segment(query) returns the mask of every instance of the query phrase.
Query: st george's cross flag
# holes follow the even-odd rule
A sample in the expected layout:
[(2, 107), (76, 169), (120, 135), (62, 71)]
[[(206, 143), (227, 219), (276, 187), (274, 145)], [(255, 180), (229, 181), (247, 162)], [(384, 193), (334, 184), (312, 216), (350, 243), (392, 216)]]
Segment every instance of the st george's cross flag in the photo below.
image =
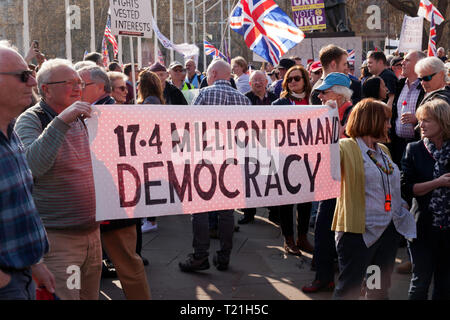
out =
[(233, 8), (230, 18), (230, 28), (243, 36), (248, 47), (257, 54), (273, 65), (278, 65), (280, 59), (285, 53), (303, 40), (305, 36), (303, 32), (295, 25), (287, 14), (272, 0), (240, 0), (238, 4)]
[(432, 18), (434, 18), (434, 23), (435, 25), (439, 25), (445, 20), (443, 16), (433, 4), (428, 0), (421, 0), (419, 5), (419, 9), (418, 10), (417, 15), (423, 17), (430, 22), (432, 22)]

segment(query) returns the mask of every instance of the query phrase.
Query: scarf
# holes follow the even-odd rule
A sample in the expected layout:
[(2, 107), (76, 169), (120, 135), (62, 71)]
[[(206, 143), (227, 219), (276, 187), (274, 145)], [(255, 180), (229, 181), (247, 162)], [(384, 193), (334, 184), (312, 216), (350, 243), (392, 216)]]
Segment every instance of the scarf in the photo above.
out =
[[(450, 229), (450, 188), (446, 187), (440, 187), (440, 188), (433, 189), (429, 207), (432, 214), (432, 224), (434, 227), (438, 227), (445, 230)], [(450, 141), (448, 140), (443, 143), (442, 147), (439, 151), (433, 142), (426, 138), (424, 138), (424, 145), (435, 160), (435, 163), (433, 171), (433, 178), (436, 179), (440, 177), (444, 174), (450, 172)]]

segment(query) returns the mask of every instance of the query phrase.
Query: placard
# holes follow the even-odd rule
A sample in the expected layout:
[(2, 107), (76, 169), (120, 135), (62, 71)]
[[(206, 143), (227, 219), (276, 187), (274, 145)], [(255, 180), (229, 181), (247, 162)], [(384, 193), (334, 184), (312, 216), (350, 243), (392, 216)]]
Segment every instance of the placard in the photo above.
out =
[(151, 1), (147, 0), (110, 0), (111, 24), (111, 30), (114, 35), (120, 35), (135, 36), (147, 38), (152, 38), (152, 16)]
[(325, 7), (324, 0), (292, 0), (293, 21), (302, 31), (306, 31), (326, 29), (326, 20)]
[(137, 105), (94, 105), (93, 117), (87, 120), (92, 158), (97, 206), (97, 220), (102, 220), (195, 213), (238, 208), (273, 206), (322, 200), (340, 196), (339, 124), (338, 110), (323, 106), (203, 106)]

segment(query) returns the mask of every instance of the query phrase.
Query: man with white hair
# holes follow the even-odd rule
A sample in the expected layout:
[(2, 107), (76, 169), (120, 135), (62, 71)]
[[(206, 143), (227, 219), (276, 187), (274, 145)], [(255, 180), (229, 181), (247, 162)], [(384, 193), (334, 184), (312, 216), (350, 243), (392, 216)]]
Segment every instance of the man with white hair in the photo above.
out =
[(108, 76), (104, 69), (97, 66), (90, 66), (81, 68), (78, 72), (81, 78), (85, 84), (82, 90), (82, 100), (88, 102), (92, 104), (100, 105), (109, 104), (115, 104), (115, 100), (110, 95), (112, 90), (110, 81)]
[(249, 82), (250, 84), (251, 90), (245, 94), (250, 100), (253, 105), (271, 105), (277, 98), (275, 94), (267, 90), (268, 81), (266, 75), (263, 71), (258, 70), (251, 73)]
[(418, 62), (415, 67), (415, 71), (417, 74), (426, 93), (425, 97), (421, 103), (422, 105), (429, 101), (436, 99), (442, 99), (450, 104), (450, 85), (446, 85), (449, 81), (447, 73), (447, 69), (444, 64), (439, 58), (435, 57), (428, 57)]
[(416, 110), (425, 96), (425, 92), (415, 71), (415, 67), (418, 61), (426, 57), (422, 51), (410, 51), (404, 58), (402, 62), (402, 74), (403, 78), (399, 80), (393, 102), (391, 122), (391, 128), (389, 131), (389, 136), (391, 141), (390, 145), (390, 149), (393, 161), (399, 166), (402, 157), (408, 143), (419, 140), (421, 136), (413, 129), (417, 122), (415, 115)]
[(441, 47), (437, 49), (437, 57), (442, 61), (445, 63), (446, 62), (448, 58), (445, 54), (445, 49), (442, 47)]
[(29, 70), (25, 61), (16, 51), (4, 44), (0, 44), (0, 186), (0, 300), (34, 300), (36, 295), (36, 286), (33, 281), (34, 277), (38, 286), (44, 287), (50, 292), (54, 292), (55, 281), (42, 259), (49, 249), (46, 233), (34, 201), (31, 194), (33, 186), (33, 179), (23, 150), (23, 146), (17, 135), (13, 130), (14, 120), (31, 101), (33, 88), (36, 84), (36, 80), (33, 76), (33, 72)]
[(17, 120), (15, 128), (25, 147), (25, 154), (35, 182), (32, 195), (47, 232), (51, 250), (44, 256), (44, 260), (51, 272), (56, 276), (56, 295), (65, 300), (96, 300), (99, 296), (102, 254), (100, 238), (99, 225), (95, 218), (95, 190), (87, 130), (83, 118), (90, 117), (91, 109), (90, 103), (81, 101), (82, 90), (85, 84), (68, 60), (55, 59), (44, 62), (37, 75), (38, 87), (42, 100), (24, 112)]
[[(217, 59), (210, 64), (207, 70), (207, 80), (209, 86), (200, 90), (199, 95), (193, 100), (193, 105), (251, 105), (250, 100), (236, 89), (232, 88), (231, 84), (229, 80), (231, 76), (231, 66), (223, 60)], [(198, 213), (192, 215), (193, 237), (193, 246), (194, 252), (188, 255), (187, 259), (179, 264), (181, 271), (190, 272), (209, 269), (209, 251), (210, 241), (208, 212)], [(232, 248), (232, 238), (234, 230), (234, 209), (209, 212), (219, 215), (218, 227), (220, 242), (220, 250), (214, 255), (213, 262), (216, 267), (219, 271), (224, 271), (228, 269), (229, 261)]]

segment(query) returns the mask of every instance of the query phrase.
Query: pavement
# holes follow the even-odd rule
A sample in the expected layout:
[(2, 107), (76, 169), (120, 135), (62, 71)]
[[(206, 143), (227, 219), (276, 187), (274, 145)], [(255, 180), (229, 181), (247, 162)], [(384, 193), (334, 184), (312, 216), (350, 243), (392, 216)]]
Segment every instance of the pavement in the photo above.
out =
[[(187, 254), (192, 252), (192, 230), (190, 215), (181, 215), (157, 217), (158, 230), (143, 234), (143, 244), (142, 255), (151, 262), (146, 268), (152, 299), (157, 300), (317, 300), (330, 300), (333, 293), (325, 292), (313, 294), (304, 294), (301, 290), (302, 286), (311, 282), (315, 274), (311, 269), (311, 255), (306, 253), (300, 257), (285, 254), (283, 247), (284, 239), (278, 226), (268, 220), (268, 211), (264, 208), (258, 209), (254, 222), (238, 226), (237, 221), (242, 214), (235, 210), (235, 221), (240, 230), (234, 234), (230, 266), (227, 271), (219, 271), (212, 265), (212, 255), (219, 247), (219, 240), (211, 238), (210, 253), (210, 269), (193, 273), (184, 273), (179, 270), (178, 262), (184, 260)], [(111, 278), (101, 280), (100, 300), (125, 300), (119, 279)], [(390, 295), (391, 300), (406, 300), (411, 275), (403, 275), (393, 272)], [(399, 248), (396, 263), (400, 263), (407, 259), (406, 248)], [(311, 243), (313, 243), (313, 231), (311, 227), (308, 236)]]

